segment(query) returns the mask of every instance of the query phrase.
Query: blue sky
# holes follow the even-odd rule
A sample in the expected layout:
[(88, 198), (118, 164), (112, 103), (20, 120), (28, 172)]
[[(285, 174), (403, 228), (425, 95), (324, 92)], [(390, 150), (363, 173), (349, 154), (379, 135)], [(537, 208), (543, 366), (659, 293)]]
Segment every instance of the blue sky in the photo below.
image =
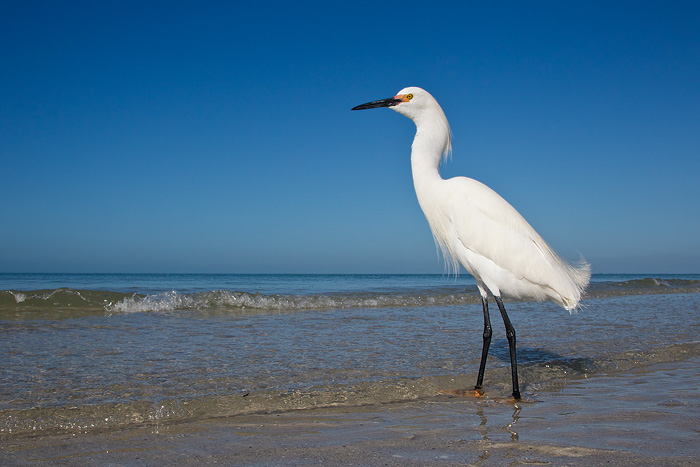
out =
[(3, 213), (0, 231), (0, 272), (438, 273), (444, 271), (412, 188), (409, 150), (415, 127), (408, 119), (386, 109), (351, 113), (354, 105), (390, 96), (409, 84), (426, 88), (439, 100), (452, 126), (454, 153), (442, 171), (445, 178), (464, 174), (488, 184), (512, 203), (561, 255), (574, 260), (582, 253), (597, 272), (700, 272), (700, 2), (350, 2), (25, 2), (0, 4), (1, 59), (0, 132)]

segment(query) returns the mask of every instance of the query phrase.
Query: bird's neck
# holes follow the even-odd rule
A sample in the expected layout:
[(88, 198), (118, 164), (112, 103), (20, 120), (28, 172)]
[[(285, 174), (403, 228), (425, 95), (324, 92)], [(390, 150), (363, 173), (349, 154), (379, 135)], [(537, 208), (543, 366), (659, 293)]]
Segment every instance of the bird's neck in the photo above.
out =
[(414, 185), (420, 198), (420, 190), (427, 189), (430, 184), (442, 180), (439, 170), (441, 159), (451, 150), (450, 131), (447, 121), (443, 113), (439, 112), (422, 119), (415, 119), (416, 133), (412, 146), (411, 161)]

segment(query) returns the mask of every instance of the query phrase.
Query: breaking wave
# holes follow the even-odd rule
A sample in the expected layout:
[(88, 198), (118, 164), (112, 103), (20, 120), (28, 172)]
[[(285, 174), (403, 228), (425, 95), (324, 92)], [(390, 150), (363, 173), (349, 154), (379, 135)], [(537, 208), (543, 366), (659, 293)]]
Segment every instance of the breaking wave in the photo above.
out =
[(389, 293), (371, 292), (363, 293), (302, 295), (286, 294), (265, 294), (222, 290), (196, 293), (183, 293), (172, 291), (150, 294), (130, 294), (111, 292), (82, 291), (70, 289), (57, 289), (49, 291), (37, 291), (27, 292), (5, 291), (0, 297), (0, 310), (23, 311), (48, 311), (81, 312), (99, 311), (111, 313), (158, 312), (196, 310), (238, 313), (261, 311), (280, 311), (315, 310), (345, 308), (374, 308), (455, 305), (480, 302), (478, 297), (471, 291), (432, 293)]

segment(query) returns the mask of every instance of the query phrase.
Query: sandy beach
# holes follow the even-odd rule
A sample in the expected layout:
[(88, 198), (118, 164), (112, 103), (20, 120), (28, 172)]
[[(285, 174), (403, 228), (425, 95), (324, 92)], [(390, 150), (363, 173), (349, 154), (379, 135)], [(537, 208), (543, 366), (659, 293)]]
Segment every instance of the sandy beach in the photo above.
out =
[(0, 465), (194, 465), (209, 464), (270, 466), (285, 465), (579, 465), (654, 465), (675, 466), (700, 465), (700, 396), (698, 375), (700, 359), (693, 358), (682, 362), (658, 364), (626, 374), (571, 381), (557, 390), (548, 390), (531, 399), (516, 403), (506, 399), (465, 399), (440, 396), (428, 400), (352, 408), (343, 407), (230, 417), (175, 424), (138, 427), (112, 432), (16, 439), (1, 442)]

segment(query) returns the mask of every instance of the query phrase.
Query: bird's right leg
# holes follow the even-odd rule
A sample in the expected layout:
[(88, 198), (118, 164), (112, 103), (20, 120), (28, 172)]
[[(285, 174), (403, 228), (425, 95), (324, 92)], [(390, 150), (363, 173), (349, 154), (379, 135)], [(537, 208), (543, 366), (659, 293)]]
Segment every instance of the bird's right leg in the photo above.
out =
[(506, 335), (509, 345), (511, 364), (513, 391), (513, 397), (517, 400), (521, 399), (521, 395), (520, 395), (517, 369), (516, 346), (516, 335), (515, 330), (511, 323), (504, 306), (501, 297), (498, 295), (493, 295), (496, 301), (502, 316), (506, 330)]
[(482, 302), (484, 320), (483, 343), (481, 360), (475, 389), (478, 390), (482, 388), (486, 362), (491, 341), (492, 331), (488, 307), (487, 297), (482, 294), (481, 298)]

